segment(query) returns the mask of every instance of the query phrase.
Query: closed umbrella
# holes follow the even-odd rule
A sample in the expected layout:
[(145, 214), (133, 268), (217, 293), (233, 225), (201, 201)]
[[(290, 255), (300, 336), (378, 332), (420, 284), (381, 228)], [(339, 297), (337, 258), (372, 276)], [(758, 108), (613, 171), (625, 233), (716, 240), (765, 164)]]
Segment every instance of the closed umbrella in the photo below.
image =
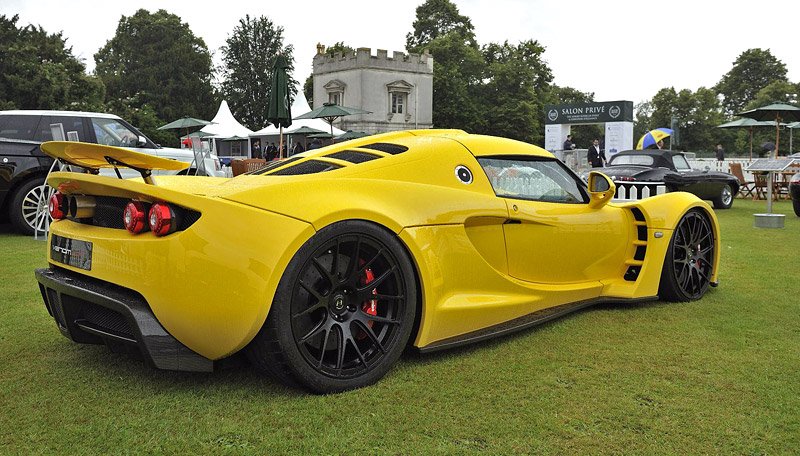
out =
[(780, 126), (781, 122), (795, 122), (800, 121), (800, 108), (790, 105), (782, 103), (774, 103), (769, 105), (743, 112), (735, 115), (762, 121), (771, 120), (775, 121), (776, 133), (775, 150), (774, 157), (778, 157), (780, 142)]
[(666, 128), (658, 128), (648, 132), (640, 138), (636, 148), (638, 150), (642, 150), (654, 146), (659, 142), (673, 134), (673, 130)]
[(292, 124), (291, 105), (289, 85), (289, 78), (287, 74), (287, 70), (289, 66), (286, 58), (282, 55), (278, 55), (273, 66), (273, 71), (271, 83), (271, 90), (267, 116), (268, 121), (276, 127), (280, 129), (279, 144), (279, 154), (282, 159), (283, 147), (283, 128), (288, 127)]
[(337, 118), (345, 116), (363, 114), (369, 114), (372, 112), (360, 109), (342, 106), (332, 103), (324, 103), (322, 106), (295, 118), (298, 119), (306, 119), (321, 118), (328, 122), (331, 126), (331, 136), (333, 136), (333, 131), (332, 122), (336, 120)]

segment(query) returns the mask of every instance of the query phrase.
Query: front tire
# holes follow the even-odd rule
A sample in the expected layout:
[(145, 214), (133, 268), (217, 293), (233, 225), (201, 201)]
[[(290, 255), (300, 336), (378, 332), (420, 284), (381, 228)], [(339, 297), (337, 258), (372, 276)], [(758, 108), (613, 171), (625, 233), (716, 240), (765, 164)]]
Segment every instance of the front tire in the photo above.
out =
[(11, 204), (9, 213), (11, 222), (16, 231), (25, 235), (32, 235), (37, 231), (44, 233), (47, 226), (52, 220), (47, 207), (52, 188), (44, 184), (44, 178), (36, 178), (23, 183), (14, 193), (9, 204)]
[(716, 243), (711, 223), (707, 215), (698, 209), (693, 209), (683, 216), (673, 233), (665, 258), (659, 288), (659, 297), (667, 301), (682, 302), (700, 299), (708, 289), (713, 271)]
[(289, 264), (282, 277), (265, 324), (245, 351), (255, 366), (290, 386), (299, 384), (317, 393), (332, 393), (362, 387), (376, 382), (388, 372), (400, 356), (408, 341), (414, 324), (417, 298), (414, 269), (404, 247), (393, 234), (374, 224), (362, 221), (347, 221), (337, 223), (323, 229), (303, 245)]
[(731, 186), (728, 184), (724, 184), (722, 188), (718, 197), (712, 200), (715, 209), (728, 209), (732, 206), (733, 202), (734, 196)]

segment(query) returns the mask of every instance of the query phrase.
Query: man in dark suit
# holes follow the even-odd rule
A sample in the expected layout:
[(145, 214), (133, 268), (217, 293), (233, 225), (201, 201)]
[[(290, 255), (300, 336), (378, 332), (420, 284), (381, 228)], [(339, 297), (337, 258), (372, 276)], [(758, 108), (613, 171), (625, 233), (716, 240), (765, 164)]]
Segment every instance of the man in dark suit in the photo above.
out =
[(594, 139), (593, 144), (589, 147), (588, 151), (587, 156), (588, 161), (593, 168), (603, 167), (606, 161), (604, 151), (600, 147), (598, 139)]

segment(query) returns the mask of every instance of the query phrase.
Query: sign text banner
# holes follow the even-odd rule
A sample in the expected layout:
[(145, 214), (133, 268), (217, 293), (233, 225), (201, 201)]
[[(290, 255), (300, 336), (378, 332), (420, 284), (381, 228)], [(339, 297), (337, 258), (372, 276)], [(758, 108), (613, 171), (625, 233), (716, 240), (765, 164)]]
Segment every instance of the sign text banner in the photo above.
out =
[(633, 101), (612, 101), (608, 102), (555, 105), (545, 105), (545, 124), (586, 124), (612, 122), (633, 122)]

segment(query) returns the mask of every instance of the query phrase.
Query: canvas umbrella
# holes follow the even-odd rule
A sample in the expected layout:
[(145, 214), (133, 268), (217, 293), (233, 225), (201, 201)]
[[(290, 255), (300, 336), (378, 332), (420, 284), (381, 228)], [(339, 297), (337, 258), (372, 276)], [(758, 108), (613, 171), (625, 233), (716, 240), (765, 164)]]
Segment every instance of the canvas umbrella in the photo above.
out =
[(742, 118), (716, 126), (718, 128), (748, 128), (749, 132), (750, 152), (750, 160), (752, 160), (753, 130), (754, 127), (771, 127), (775, 125), (774, 121), (759, 121), (749, 118)]
[(156, 129), (159, 130), (163, 130), (174, 129), (178, 130), (185, 129), (187, 137), (189, 133), (189, 129), (197, 127), (200, 127), (215, 123), (215, 122), (199, 119), (187, 116), (185, 116), (182, 118), (161, 126)]
[(636, 149), (641, 150), (654, 146), (659, 142), (673, 134), (673, 130), (666, 128), (658, 128), (648, 132), (641, 137), (637, 144)]
[(291, 105), (289, 85), (289, 79), (287, 72), (289, 65), (285, 57), (281, 53), (276, 58), (273, 68), (270, 97), (268, 107), (267, 120), (276, 127), (280, 129), (279, 138), (279, 155), (282, 159), (283, 143), (283, 128), (288, 127), (292, 124)]
[(341, 141), (346, 140), (354, 139), (364, 137), (369, 135), (365, 132), (358, 132), (350, 130), (347, 130), (346, 132), (338, 136), (336, 139)]
[(293, 130), (287, 131), (287, 135), (302, 135), (304, 139), (304, 148), (307, 148), (307, 139), (308, 135), (323, 133), (326, 132), (310, 127), (306, 126), (302, 126)]
[(332, 103), (324, 103), (322, 106), (295, 118), (298, 119), (306, 119), (321, 118), (328, 122), (331, 126), (331, 136), (333, 136), (333, 129), (332, 122), (336, 120), (337, 118), (345, 116), (363, 114), (369, 114), (372, 112), (360, 109), (342, 106)]
[(772, 120), (775, 122), (776, 134), (774, 157), (777, 157), (779, 153), (780, 137), (780, 126), (781, 122), (795, 122), (800, 121), (800, 108), (790, 105), (782, 103), (774, 103), (769, 105), (736, 114), (738, 116), (750, 118), (761, 121)]

